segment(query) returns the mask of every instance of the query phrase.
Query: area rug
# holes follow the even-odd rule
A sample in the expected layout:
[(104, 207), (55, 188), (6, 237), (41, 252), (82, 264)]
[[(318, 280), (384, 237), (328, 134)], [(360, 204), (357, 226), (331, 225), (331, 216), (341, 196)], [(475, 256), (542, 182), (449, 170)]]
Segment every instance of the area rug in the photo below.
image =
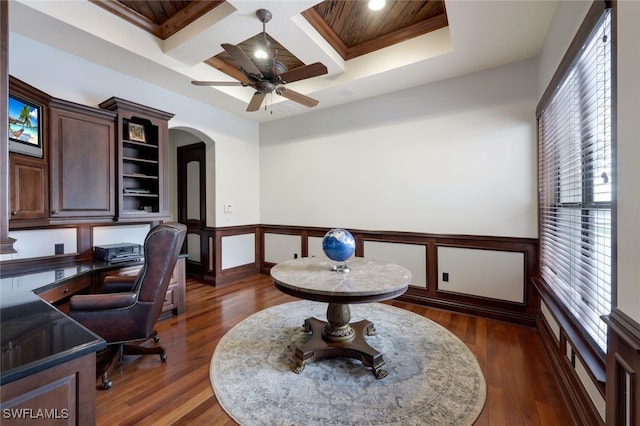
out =
[(294, 348), (308, 341), (310, 336), (301, 329), (305, 319), (312, 316), (325, 321), (327, 304), (308, 301), (296, 301), (263, 310), (242, 321), (225, 334), (216, 347), (210, 365), (210, 379), (216, 396), (223, 409), (240, 425), (297, 425), (472, 425), (482, 410), (486, 397), (486, 384), (478, 363), (472, 352), (453, 334), (433, 321), (406, 310), (379, 303), (351, 305), (351, 322), (366, 319), (374, 323), (376, 334), (366, 337), (367, 342), (384, 355), (388, 376), (377, 380), (369, 367), (364, 367), (360, 361), (346, 358), (322, 359), (307, 365), (299, 375), (289, 369)]

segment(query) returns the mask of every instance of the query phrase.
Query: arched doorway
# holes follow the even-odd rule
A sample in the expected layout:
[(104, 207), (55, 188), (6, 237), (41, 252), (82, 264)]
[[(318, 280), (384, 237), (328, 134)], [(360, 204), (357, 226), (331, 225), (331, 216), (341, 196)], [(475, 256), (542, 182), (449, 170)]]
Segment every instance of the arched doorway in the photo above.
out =
[(187, 225), (187, 234), (183, 251), (187, 253), (186, 269), (187, 275), (204, 278), (209, 267), (208, 263), (213, 253), (209, 253), (208, 240), (206, 233), (207, 217), (208, 204), (214, 200), (212, 192), (215, 183), (208, 181), (207, 176), (212, 176), (211, 171), (207, 171), (207, 155), (208, 145), (214, 142), (205, 143), (204, 136), (190, 129), (175, 129), (170, 129), (170, 146), (175, 155), (175, 159), (171, 161), (173, 195), (172, 193), (173, 206), (171, 210), (174, 217), (177, 221)]
[(178, 147), (177, 152), (178, 222), (183, 223), (187, 226), (186, 248), (189, 255), (186, 263), (187, 267), (187, 274), (202, 277), (206, 268), (201, 255), (207, 248), (202, 246), (206, 240), (204, 233), (206, 226), (206, 169), (205, 146), (204, 141), (192, 144)]

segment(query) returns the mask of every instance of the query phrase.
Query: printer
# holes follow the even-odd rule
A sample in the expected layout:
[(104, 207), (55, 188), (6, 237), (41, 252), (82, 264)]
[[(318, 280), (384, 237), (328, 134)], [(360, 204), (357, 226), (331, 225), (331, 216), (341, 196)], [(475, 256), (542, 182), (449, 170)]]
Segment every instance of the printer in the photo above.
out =
[(140, 244), (132, 243), (118, 243), (114, 244), (110, 244), (95, 246), (94, 253), (94, 257), (95, 259), (111, 263), (140, 260), (142, 253), (142, 247)]

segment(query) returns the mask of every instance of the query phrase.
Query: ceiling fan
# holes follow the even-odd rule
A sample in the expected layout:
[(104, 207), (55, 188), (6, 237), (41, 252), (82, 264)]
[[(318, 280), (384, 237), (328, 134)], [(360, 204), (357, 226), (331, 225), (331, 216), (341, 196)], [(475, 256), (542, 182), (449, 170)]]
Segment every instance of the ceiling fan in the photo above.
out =
[[(265, 96), (272, 92), (308, 107), (312, 107), (318, 104), (317, 100), (285, 87), (289, 83), (326, 74), (327, 70), (326, 66), (319, 62), (301, 66), (290, 70), (282, 63), (277, 60), (277, 49), (272, 56), (257, 60), (254, 63), (240, 47), (225, 43), (221, 47), (240, 65), (240, 70), (244, 78), (237, 82), (221, 81), (192, 81), (192, 84), (199, 86), (236, 86), (251, 87), (256, 90), (246, 109), (247, 112), (257, 111), (262, 104)], [(272, 18), (271, 12), (265, 9), (256, 10), (256, 15), (263, 24), (263, 47), (268, 48), (270, 44), (266, 36), (265, 26)]]

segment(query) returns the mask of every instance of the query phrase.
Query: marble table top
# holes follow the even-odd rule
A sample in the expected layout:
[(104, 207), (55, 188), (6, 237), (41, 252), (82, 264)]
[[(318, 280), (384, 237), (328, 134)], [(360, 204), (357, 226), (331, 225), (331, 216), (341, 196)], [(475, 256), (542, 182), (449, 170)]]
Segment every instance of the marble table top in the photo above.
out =
[(271, 270), (271, 275), (276, 285), (285, 292), (311, 300), (325, 301), (332, 301), (338, 299), (354, 303), (389, 299), (405, 292), (411, 280), (411, 274), (409, 270), (397, 264), (358, 257), (352, 257), (347, 261), (350, 271), (346, 272), (337, 272), (332, 269), (335, 263), (328, 259), (312, 257), (288, 260), (277, 264)]

